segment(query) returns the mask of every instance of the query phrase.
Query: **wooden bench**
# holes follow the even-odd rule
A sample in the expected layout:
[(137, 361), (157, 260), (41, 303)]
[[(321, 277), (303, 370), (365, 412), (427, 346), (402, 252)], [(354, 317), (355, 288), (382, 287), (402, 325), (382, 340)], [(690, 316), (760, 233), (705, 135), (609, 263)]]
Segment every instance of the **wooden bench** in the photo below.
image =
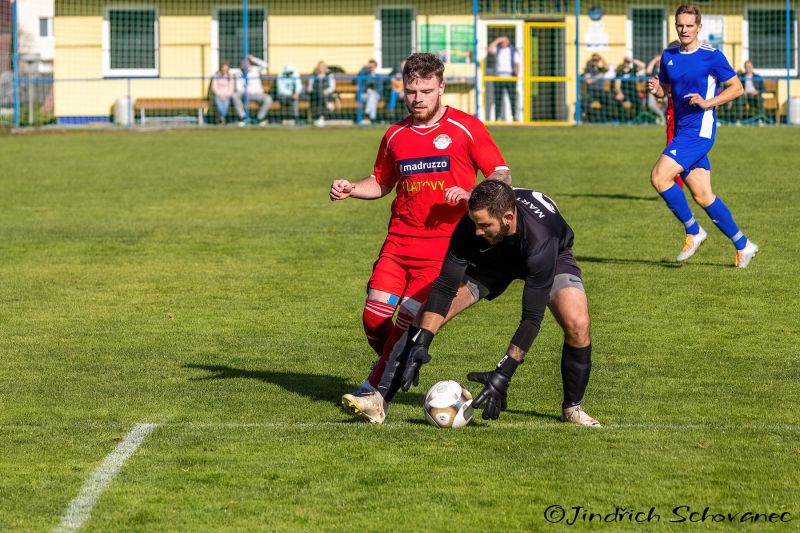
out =
[[(336, 88), (334, 92), (334, 102), (337, 110), (350, 111), (357, 111), (359, 107), (359, 88), (357, 80), (349, 77), (347, 79), (336, 79)], [(382, 109), (387, 105), (382, 97), (378, 103), (378, 109)], [(388, 84), (388, 79), (383, 82)], [(363, 98), (360, 103), (363, 105)]]
[(190, 111), (196, 114), (197, 120), (199, 125), (204, 124), (204, 115), (208, 111), (209, 105), (208, 99), (202, 98), (138, 98), (134, 104), (134, 111), (139, 113), (140, 121), (140, 125), (145, 126), (147, 118), (147, 112), (169, 111), (186, 113), (184, 112)]
[(781, 124), (781, 104), (778, 95), (778, 80), (772, 79), (764, 79), (764, 90), (762, 93), (763, 109), (765, 113), (774, 114), (775, 124)]

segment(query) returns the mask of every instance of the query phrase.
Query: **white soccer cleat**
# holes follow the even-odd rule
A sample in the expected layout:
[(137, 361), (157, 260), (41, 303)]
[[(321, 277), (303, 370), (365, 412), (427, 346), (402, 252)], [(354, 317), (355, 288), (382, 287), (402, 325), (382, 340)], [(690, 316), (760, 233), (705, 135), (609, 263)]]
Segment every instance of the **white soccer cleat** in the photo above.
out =
[(341, 400), (342, 408), (347, 412), (370, 423), (380, 424), (385, 420), (386, 405), (384, 400), (380, 393), (376, 392), (356, 394), (344, 394)]
[(746, 246), (742, 250), (738, 250), (735, 261), (735, 266), (739, 268), (746, 268), (757, 252), (758, 252), (759, 248), (754, 242), (748, 240)]
[(687, 234), (685, 240), (683, 247), (677, 257), (676, 260), (680, 262), (686, 260), (695, 254), (695, 253), (707, 238), (708, 234), (701, 226), (699, 232), (699, 233), (695, 235)]
[(598, 428), (602, 427), (598, 421), (590, 416), (583, 410), (581, 404), (569, 407), (563, 409), (561, 419), (562, 421), (578, 425)]

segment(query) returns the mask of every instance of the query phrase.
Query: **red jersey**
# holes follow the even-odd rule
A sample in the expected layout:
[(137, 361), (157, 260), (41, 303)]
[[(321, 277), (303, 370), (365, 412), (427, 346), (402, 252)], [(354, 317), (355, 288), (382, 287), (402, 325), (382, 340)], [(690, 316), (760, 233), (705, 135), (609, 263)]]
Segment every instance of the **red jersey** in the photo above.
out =
[[(671, 143), (675, 134), (675, 125), (673, 100), (671, 96), (667, 96), (666, 119), (666, 125), (667, 145)], [(681, 176), (677, 175), (674, 179), (675, 183), (680, 187), (683, 188), (684, 182)]]
[(667, 100), (666, 117), (666, 125), (667, 145), (673, 140), (675, 133), (675, 129), (674, 108), (672, 98), (668, 96)]
[(373, 174), (380, 185), (386, 187), (396, 187), (396, 197), (392, 204), (392, 212), (388, 230), (389, 235), (418, 238), (438, 238), (443, 241), (443, 249), (436, 259), (441, 260), (454, 227), (466, 210), (466, 203), (450, 204), (444, 201), (445, 190), (456, 185), (469, 192), (474, 187), (478, 169), (487, 177), (498, 169), (508, 169), (499, 150), (481, 120), (448, 106), (444, 115), (435, 125), (426, 127), (412, 125), (412, 116), (390, 127), (384, 135), (376, 159)]

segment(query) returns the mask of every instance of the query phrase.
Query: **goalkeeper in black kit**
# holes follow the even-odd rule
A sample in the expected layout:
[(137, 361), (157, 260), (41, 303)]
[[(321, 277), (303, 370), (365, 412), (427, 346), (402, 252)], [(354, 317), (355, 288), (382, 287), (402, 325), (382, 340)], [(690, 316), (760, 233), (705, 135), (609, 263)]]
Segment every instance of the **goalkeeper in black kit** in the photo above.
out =
[(551, 199), (537, 191), (512, 187), (495, 180), (487, 180), (476, 186), (469, 199), (467, 212), (454, 230), (442, 269), (424, 308), (409, 331), (402, 353), (393, 353), (378, 388), (388, 403), (400, 387), (405, 391), (418, 384), (420, 366), (431, 360), (428, 350), (435, 335), (443, 324), (481, 299), (492, 300), (501, 294), (514, 279), (524, 280), (521, 321), (504, 355), (493, 371), (469, 373), (468, 379), (484, 386), (473, 401), (473, 408), (483, 408), (483, 419), (497, 419), (506, 406), (508, 389), (513, 376), (539, 331), (545, 308), (549, 308), (564, 332), (561, 366), (563, 388), (562, 421), (580, 425), (599, 427), (599, 423), (582, 409), (582, 403), (591, 370), (591, 345), (588, 303), (579, 268), (572, 253), (573, 233)]

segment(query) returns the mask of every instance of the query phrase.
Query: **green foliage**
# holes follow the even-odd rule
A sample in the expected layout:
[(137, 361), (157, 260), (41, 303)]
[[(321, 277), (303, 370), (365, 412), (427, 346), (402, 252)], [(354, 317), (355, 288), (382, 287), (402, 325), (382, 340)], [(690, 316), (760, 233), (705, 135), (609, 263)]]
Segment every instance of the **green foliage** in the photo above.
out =
[(419, 390), (398, 398), (382, 427), (355, 423), (337, 409), (338, 397), (361, 383), (373, 359), (359, 324), (366, 280), (385, 233), (390, 201), (329, 203), (326, 190), (333, 177), (359, 178), (369, 173), (381, 131), (352, 129), (83, 133), (0, 137), (0, 453), (0, 530), (50, 531), (89, 475), (138, 421), (160, 423), (102, 496), (87, 525), (88, 531), (228, 530), (543, 530), (548, 505), (582, 506), (599, 513), (656, 507), (665, 526), (678, 505), (724, 512), (791, 512), (800, 520), (798, 424), (793, 399), (800, 395), (797, 348), (798, 266), (798, 130), (723, 128), (713, 154), (715, 189), (762, 250), (747, 270), (733, 269), (734, 249), (696, 206), (694, 212), (711, 236), (697, 256), (682, 266), (673, 262), (682, 242), (681, 228), (648, 184), (649, 170), (664, 141), (662, 128), (597, 128), (577, 129), (500, 129), (493, 132), (511, 167), (516, 184), (540, 189), (554, 197), (577, 234), (575, 252), (584, 270), (593, 315), (594, 367), (585, 406), (606, 428), (595, 431), (559, 423), (561, 332), (549, 315), (527, 361), (511, 384), (509, 410), (497, 421), (446, 432), (426, 425), (419, 405), (424, 388), (436, 381), (490, 368), (502, 354), (519, 318), (519, 284), (498, 300), (480, 304), (448, 325), (434, 342)]

